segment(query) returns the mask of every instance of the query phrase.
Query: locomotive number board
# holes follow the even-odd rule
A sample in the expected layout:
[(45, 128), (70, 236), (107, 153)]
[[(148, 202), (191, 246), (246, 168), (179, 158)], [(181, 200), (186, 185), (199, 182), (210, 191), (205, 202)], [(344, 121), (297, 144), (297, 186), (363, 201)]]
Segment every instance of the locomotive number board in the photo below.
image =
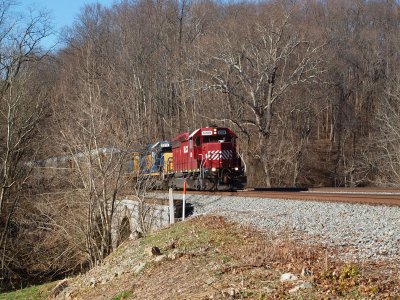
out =
[(214, 133), (210, 130), (205, 130), (207, 131), (202, 131), (202, 135), (204, 136), (208, 136), (213, 134)]

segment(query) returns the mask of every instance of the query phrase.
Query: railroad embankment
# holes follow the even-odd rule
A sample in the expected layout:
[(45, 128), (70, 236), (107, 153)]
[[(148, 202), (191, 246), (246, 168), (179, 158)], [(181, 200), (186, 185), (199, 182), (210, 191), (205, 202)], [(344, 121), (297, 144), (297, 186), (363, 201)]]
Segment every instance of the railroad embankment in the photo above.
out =
[[(189, 219), (140, 239), (126, 241), (107, 258), (104, 263), (85, 274), (56, 283), (55, 288), (47, 289), (51, 299), (216, 299), (271, 299), (275, 298), (306, 299), (363, 299), (371, 297), (384, 298), (394, 297), (400, 295), (398, 270), (392, 263), (383, 261), (341, 261), (335, 249), (318, 244), (313, 245), (291, 239), (289, 232), (274, 233), (256, 230), (237, 223), (232, 223), (219, 216), (203, 216)], [(46, 300), (47, 296), (43, 291), (39, 296)]]
[(400, 210), (399, 206), (372, 205), (353, 203), (342, 203), (314, 201), (308, 201), (262, 198), (223, 196), (208, 196), (194, 195), (187, 198), (193, 209), (193, 215), (203, 215), (218, 214), (245, 226), (250, 226), (276, 233), (287, 232), (291, 239), (303, 241), (310, 244), (322, 244), (338, 250), (338, 254), (342, 259), (350, 261), (378, 260), (392, 260), (397, 266), (400, 259)]

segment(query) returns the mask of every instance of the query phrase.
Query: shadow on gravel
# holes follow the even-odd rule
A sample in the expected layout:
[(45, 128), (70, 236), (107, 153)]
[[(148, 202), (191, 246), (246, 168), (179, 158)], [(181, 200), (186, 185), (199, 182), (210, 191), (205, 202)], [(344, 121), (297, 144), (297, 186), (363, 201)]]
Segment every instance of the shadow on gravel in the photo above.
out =
[[(194, 212), (194, 207), (192, 203), (187, 202), (185, 208), (185, 218), (188, 217), (192, 216)], [(175, 218), (182, 218), (182, 203), (179, 204), (181, 205), (176, 205), (175, 208)]]
[(194, 207), (192, 203), (186, 203), (185, 212), (185, 217), (187, 217), (192, 216), (194, 211)]

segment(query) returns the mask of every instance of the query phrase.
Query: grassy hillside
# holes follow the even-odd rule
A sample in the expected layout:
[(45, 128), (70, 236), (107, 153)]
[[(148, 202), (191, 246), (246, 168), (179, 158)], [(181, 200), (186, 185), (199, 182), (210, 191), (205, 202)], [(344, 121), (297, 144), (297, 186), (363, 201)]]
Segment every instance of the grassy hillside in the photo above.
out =
[(48, 298), (51, 294), (53, 289), (56, 285), (58, 283), (54, 282), (52, 282), (42, 285), (38, 286), (34, 286), (27, 288), (19, 290), (13, 292), (0, 294), (0, 299), (3, 300), (35, 300), (48, 299)]
[[(342, 299), (362, 299), (370, 297), (386, 298), (400, 295), (398, 276), (391, 269), (388, 263), (352, 262), (345, 263), (337, 259), (337, 253), (319, 246), (289, 240), (289, 232), (277, 236), (232, 224), (220, 217), (201, 217), (180, 223), (141, 239), (126, 242), (110, 255), (102, 265), (81, 276), (67, 279), (53, 296), (59, 299), (71, 298), (76, 299), (255, 299), (271, 299), (275, 298), (294, 299), (322, 299), (332, 297)], [(289, 273), (290, 280), (282, 281), (281, 276)], [(47, 295), (43, 294), (43, 298), (31, 299), (46, 299)]]

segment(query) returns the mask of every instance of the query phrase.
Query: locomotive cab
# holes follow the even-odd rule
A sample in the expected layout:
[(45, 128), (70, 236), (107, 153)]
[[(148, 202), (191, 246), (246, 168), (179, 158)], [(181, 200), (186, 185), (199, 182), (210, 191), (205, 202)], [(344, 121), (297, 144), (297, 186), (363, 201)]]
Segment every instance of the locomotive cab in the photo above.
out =
[(140, 151), (132, 151), (132, 157), (129, 162), (128, 169), (128, 173), (132, 174), (133, 177), (144, 176), (161, 177), (162, 179), (169, 174), (173, 172), (172, 157), (172, 152), (171, 143), (168, 141), (161, 141), (151, 145), (147, 145), (145, 149), (141, 149)]
[(151, 161), (150, 166), (150, 173), (155, 176), (165, 176), (165, 174), (171, 172), (172, 168), (172, 150), (171, 145), (169, 141), (161, 141), (151, 146), (149, 155), (149, 160)]

